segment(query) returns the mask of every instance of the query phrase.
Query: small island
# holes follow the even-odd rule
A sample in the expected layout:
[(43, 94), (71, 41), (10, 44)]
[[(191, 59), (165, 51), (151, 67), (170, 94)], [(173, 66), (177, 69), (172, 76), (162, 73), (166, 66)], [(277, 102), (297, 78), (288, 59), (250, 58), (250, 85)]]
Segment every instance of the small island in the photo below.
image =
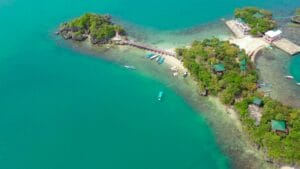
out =
[(65, 23), (61, 25), (57, 34), (61, 35), (64, 39), (70, 39), (76, 41), (83, 41), (89, 38), (91, 43), (94, 44), (105, 44), (111, 42), (111, 39), (116, 36), (115, 35), (119, 36), (124, 35), (126, 34), (124, 28), (118, 25), (113, 24), (111, 21), (111, 17), (108, 15), (101, 15), (97, 14), (87, 13), (80, 17), (72, 20), (69, 22)]
[(249, 30), (251, 35), (256, 36), (263, 36), (263, 34), (269, 30), (271, 30), (276, 27), (276, 23), (272, 18), (272, 12), (271, 12), (267, 10), (261, 9), (254, 7), (247, 7), (243, 8), (240, 8), (236, 9), (234, 14), (236, 18), (240, 19), (240, 21), (246, 23), (250, 28)]
[(202, 95), (210, 95), (219, 97), (221, 102), (231, 108), (239, 114), (245, 130), (258, 148), (265, 152), (268, 156), (268, 161), (300, 165), (300, 110), (292, 107), (286, 106), (275, 100), (269, 97), (265, 93), (257, 91), (259, 87), (266, 84), (259, 84), (257, 72), (255, 67), (244, 50), (240, 50), (236, 45), (232, 44), (228, 41), (222, 41), (216, 38), (194, 41), (190, 48), (177, 48), (177, 55), (183, 60), (184, 65), (189, 71), (193, 77), (199, 84)]

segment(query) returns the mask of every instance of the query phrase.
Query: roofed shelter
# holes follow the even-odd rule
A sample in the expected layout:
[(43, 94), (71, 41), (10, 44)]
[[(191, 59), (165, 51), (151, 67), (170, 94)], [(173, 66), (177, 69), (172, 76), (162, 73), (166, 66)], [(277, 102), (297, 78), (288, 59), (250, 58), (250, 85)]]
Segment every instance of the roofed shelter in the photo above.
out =
[(253, 15), (254, 17), (259, 19), (265, 17), (263, 15), (257, 12), (258, 13), (256, 13)]
[(262, 99), (258, 98), (254, 98), (253, 100), (253, 104), (260, 107), (264, 104), (263, 103)]
[(283, 132), (287, 133), (287, 131), (286, 122), (282, 120), (272, 120), (271, 122), (272, 130), (276, 132)]
[(223, 74), (225, 70), (225, 68), (224, 64), (220, 64), (222, 63), (214, 65), (214, 70), (215, 72)]
[(271, 31), (267, 31), (264, 36), (264, 39), (270, 43), (274, 41), (279, 40), (281, 37), (282, 31), (280, 30), (275, 30), (277, 31), (269, 30)]
[(243, 33), (245, 35), (249, 34), (249, 31), (252, 29), (247, 25), (249, 24), (246, 24), (244, 20), (240, 18), (237, 18), (235, 21), (235, 23), (238, 27)]

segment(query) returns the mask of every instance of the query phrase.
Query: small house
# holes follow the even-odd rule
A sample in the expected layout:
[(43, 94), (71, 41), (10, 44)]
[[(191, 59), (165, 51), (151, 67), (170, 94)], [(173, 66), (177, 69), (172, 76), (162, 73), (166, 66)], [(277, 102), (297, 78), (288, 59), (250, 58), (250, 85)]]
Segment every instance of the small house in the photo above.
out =
[(278, 132), (282, 132), (287, 133), (288, 131), (286, 126), (286, 122), (282, 120), (273, 120), (271, 121), (272, 131)]
[(282, 31), (280, 30), (275, 30), (277, 31), (269, 30), (271, 31), (267, 31), (264, 36), (264, 39), (270, 43), (274, 41), (279, 40), (281, 37)]
[(260, 19), (264, 17), (263, 15), (257, 12), (258, 13), (256, 13), (252, 16), (258, 19)]
[(238, 18), (235, 20), (235, 24), (236, 24), (239, 29), (240, 27), (240, 29), (243, 33), (245, 35), (249, 34), (249, 33), (251, 29), (248, 25), (249, 24), (246, 24), (244, 20), (240, 18)]
[(252, 102), (253, 104), (259, 107), (260, 107), (264, 104), (263, 103), (262, 99), (258, 98), (254, 98)]
[(214, 65), (214, 71), (219, 74), (223, 74), (225, 70), (225, 68), (224, 64), (218, 64)]

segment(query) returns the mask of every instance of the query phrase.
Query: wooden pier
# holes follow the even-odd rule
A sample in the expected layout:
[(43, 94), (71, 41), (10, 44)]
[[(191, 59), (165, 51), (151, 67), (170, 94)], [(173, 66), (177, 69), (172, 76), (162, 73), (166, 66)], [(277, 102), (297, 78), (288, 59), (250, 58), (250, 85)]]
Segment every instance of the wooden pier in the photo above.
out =
[(286, 52), (291, 55), (294, 55), (300, 53), (300, 46), (299, 46), (288, 40), (289, 39), (282, 38), (282, 39), (274, 41), (273, 44), (280, 49)]
[(120, 41), (119, 40), (118, 44), (123, 45), (131, 46), (134, 47), (145, 50), (150, 51), (154, 53), (160, 54), (162, 55), (166, 55), (175, 57), (176, 55), (176, 53), (174, 52), (168, 51), (164, 49), (159, 48), (148, 45), (143, 44), (132, 41), (124, 40)]
[(227, 26), (233, 33), (237, 38), (241, 38), (245, 37), (245, 36), (241, 29), (237, 26), (234, 20), (229, 20), (225, 22)]

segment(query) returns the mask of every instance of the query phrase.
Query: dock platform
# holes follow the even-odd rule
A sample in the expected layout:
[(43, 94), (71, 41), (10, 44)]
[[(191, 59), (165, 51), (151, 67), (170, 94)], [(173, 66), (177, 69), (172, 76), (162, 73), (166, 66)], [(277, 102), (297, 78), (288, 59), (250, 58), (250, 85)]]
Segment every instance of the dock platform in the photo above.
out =
[(241, 38), (245, 37), (245, 36), (240, 28), (236, 25), (234, 20), (229, 20), (225, 22), (227, 26), (234, 34), (237, 38)]
[(292, 42), (287, 39), (283, 38), (281, 39), (273, 42), (273, 43), (275, 46), (291, 55), (294, 55), (300, 53), (300, 46), (299, 46)]

